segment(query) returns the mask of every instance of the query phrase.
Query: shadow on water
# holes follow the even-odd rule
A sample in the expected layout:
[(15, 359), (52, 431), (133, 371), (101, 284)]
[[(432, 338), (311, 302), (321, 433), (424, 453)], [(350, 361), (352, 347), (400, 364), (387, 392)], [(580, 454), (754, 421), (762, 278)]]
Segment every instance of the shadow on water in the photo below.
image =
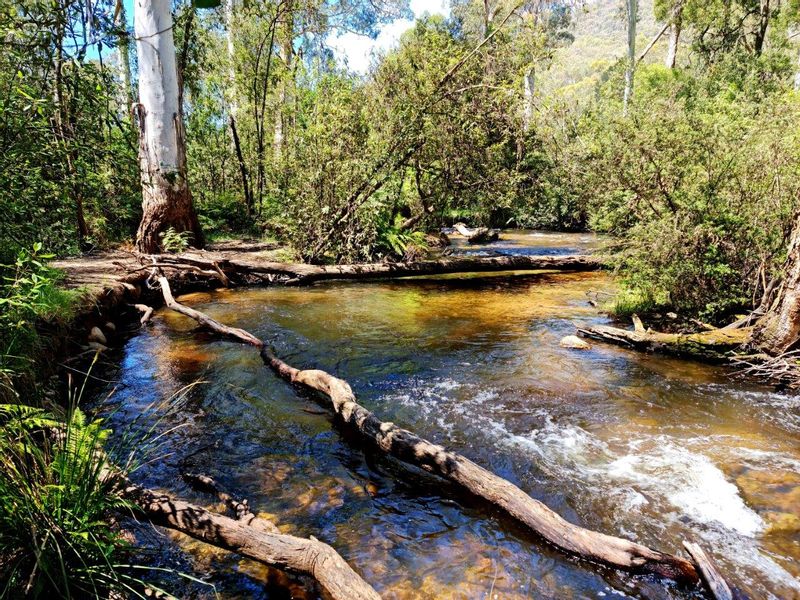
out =
[[(298, 366), (323, 368), (349, 380), (362, 403), (380, 416), (458, 451), (507, 478), (573, 522), (675, 552), (683, 539), (695, 539), (712, 550), (735, 584), (755, 597), (791, 598), (800, 595), (800, 401), (733, 381), (724, 369), (601, 346), (581, 353), (560, 348), (557, 341), (581, 324), (605, 321), (587, 301), (587, 293), (615, 289), (607, 274), (593, 273), (431, 278), (362, 284), (330, 283), (304, 288), (265, 288), (197, 294), (182, 299), (227, 323), (243, 327), (274, 343), (278, 352)], [(387, 598), (482, 598), (491, 592), (501, 598), (557, 598), (619, 596), (686, 599), (688, 592), (582, 563), (556, 552), (485, 505), (427, 474), (407, 467), (358, 442), (322, 411), (318, 399), (275, 379), (252, 350), (199, 331), (193, 322), (175, 313), (161, 312), (152, 327), (129, 341), (119, 375), (124, 385), (113, 398), (115, 426), (130, 423), (145, 407), (192, 382), (202, 380), (163, 421), (162, 427), (182, 426), (169, 437), (169, 455), (140, 471), (142, 481), (199, 503), (211, 502), (181, 482), (180, 470), (204, 471), (244, 498), (288, 533), (316, 537), (331, 544)], [(158, 558), (208, 573), (225, 598), (286, 597), (286, 588), (300, 583), (227, 554), (173, 536), (161, 539)], [(511, 238), (518, 248), (546, 248), (548, 237), (526, 231)], [(584, 247), (582, 238), (558, 234), (553, 247)]]

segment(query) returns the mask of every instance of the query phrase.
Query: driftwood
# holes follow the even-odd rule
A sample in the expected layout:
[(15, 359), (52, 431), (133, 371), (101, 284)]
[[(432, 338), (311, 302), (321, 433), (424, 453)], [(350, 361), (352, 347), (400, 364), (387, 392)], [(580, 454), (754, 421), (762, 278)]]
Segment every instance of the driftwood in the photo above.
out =
[(148, 322), (152, 316), (154, 309), (147, 305), (137, 303), (132, 306), (137, 309), (142, 315), (140, 319), (140, 325), (144, 326)]
[(218, 268), (230, 277), (236, 275), (247, 275), (270, 279), (279, 278), (285, 283), (304, 285), (325, 280), (367, 280), (414, 276), (478, 272), (497, 272), (519, 270), (540, 270), (574, 272), (599, 270), (606, 264), (602, 257), (590, 255), (546, 256), (453, 257), (413, 262), (379, 263), (327, 266), (273, 262), (254, 259), (238, 260), (224, 260), (186, 253), (179, 255), (143, 255), (141, 259), (179, 269), (184, 262), (194, 267)]
[(327, 396), (337, 417), (357, 432), (366, 441), (399, 460), (437, 475), (457, 484), (463, 489), (489, 502), (561, 550), (584, 559), (637, 573), (652, 573), (681, 582), (696, 583), (700, 580), (692, 563), (679, 557), (657, 551), (631, 541), (589, 530), (570, 523), (510, 482), (481, 467), (463, 456), (449, 451), (391, 423), (381, 421), (372, 413), (358, 404), (348, 383), (320, 370), (298, 370), (276, 357), (260, 340), (242, 330), (226, 326), (197, 311), (182, 306), (173, 299), (167, 279), (162, 276), (159, 280), (168, 306), (196, 320), (200, 324), (260, 348), (263, 361), (285, 380), (320, 392)]
[(649, 352), (659, 352), (677, 356), (698, 358), (714, 362), (727, 362), (731, 357), (732, 352), (747, 342), (752, 328), (729, 329), (718, 329), (690, 334), (667, 333), (637, 330), (632, 331), (610, 326), (598, 325), (586, 328), (581, 328), (577, 331), (585, 337)]
[(236, 520), (256, 529), (269, 533), (280, 533), (278, 527), (269, 520), (257, 517), (250, 509), (249, 505), (246, 499), (238, 500), (220, 486), (213, 478), (203, 475), (198, 474), (184, 473), (183, 478), (197, 488), (212, 493), (234, 513)]
[(124, 496), (134, 503), (141, 515), (154, 524), (178, 531), (204, 542), (228, 550), (270, 566), (291, 572), (312, 577), (330, 597), (336, 600), (380, 600), (378, 593), (359, 576), (333, 548), (315, 539), (306, 539), (274, 532), (262, 527), (253, 527), (245, 522), (212, 512), (198, 506), (130, 484), (124, 488)]
[(729, 586), (726, 581), (719, 572), (712, 560), (698, 544), (686, 541), (684, 541), (683, 546), (696, 565), (701, 575), (703, 582), (715, 600), (734, 600), (734, 596)]
[(481, 227), (473, 229), (468, 228), (462, 223), (457, 223), (452, 227), (461, 235), (467, 238), (468, 243), (475, 244), (485, 243), (495, 241), (499, 239), (499, 231), (485, 227)]

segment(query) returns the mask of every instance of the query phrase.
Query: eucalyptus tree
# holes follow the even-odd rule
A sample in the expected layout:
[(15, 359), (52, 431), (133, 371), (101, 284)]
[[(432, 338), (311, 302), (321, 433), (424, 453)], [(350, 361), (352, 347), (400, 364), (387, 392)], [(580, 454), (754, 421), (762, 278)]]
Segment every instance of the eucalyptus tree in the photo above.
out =
[(628, 106), (633, 94), (635, 70), (636, 66), (636, 34), (638, 15), (638, 0), (625, 0), (625, 9), (627, 29), (627, 53), (623, 102), (623, 114), (627, 114)]
[(134, 28), (137, 48), (139, 89), (139, 101), (136, 109), (140, 141), (140, 164), (142, 188), (142, 216), (136, 239), (136, 245), (139, 252), (156, 253), (161, 246), (160, 235), (171, 228), (178, 232), (188, 232), (192, 237), (192, 244), (202, 248), (204, 239), (193, 204), (186, 171), (186, 146), (181, 104), (182, 93), (178, 75), (170, 0), (136, 0), (134, 7)]

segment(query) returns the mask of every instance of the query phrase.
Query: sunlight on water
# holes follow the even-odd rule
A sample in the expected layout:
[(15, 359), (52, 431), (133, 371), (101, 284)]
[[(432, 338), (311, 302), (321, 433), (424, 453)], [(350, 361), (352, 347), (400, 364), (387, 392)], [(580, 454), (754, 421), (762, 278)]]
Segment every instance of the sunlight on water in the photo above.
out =
[[(754, 597), (800, 598), (800, 405), (797, 399), (734, 380), (723, 369), (598, 345), (583, 353), (560, 348), (558, 341), (581, 324), (606, 321), (587, 300), (615, 289), (607, 274), (591, 273), (432, 278), (364, 284), (332, 283), (305, 288), (269, 288), (194, 294), (182, 300), (270, 341), (293, 365), (324, 368), (350, 381), (362, 403), (384, 418), (457, 450), (511, 480), (573, 522), (677, 553), (684, 539), (697, 540), (713, 554), (734, 584)], [(480, 598), (492, 593), (499, 598), (635, 596), (653, 598), (692, 598), (691, 592), (596, 568), (563, 556), (478, 502), (423, 474), (411, 471), (356, 444), (310, 399), (274, 378), (251, 349), (200, 332), (186, 317), (162, 311), (152, 327), (129, 341), (120, 377), (124, 385), (114, 398), (124, 409), (113, 418), (132, 419), (148, 402), (202, 378), (164, 427), (183, 425), (172, 437), (174, 460), (153, 464), (144, 474), (148, 482), (198, 502), (212, 502), (180, 483), (179, 469), (188, 465), (220, 479), (289, 533), (315, 536), (331, 544), (387, 598)], [(259, 567), (181, 540), (200, 570), (213, 562), (229, 571), (216, 582), (223, 597), (258, 597), (264, 581), (298, 587)], [(592, 237), (518, 232), (479, 252), (558, 253), (598, 245)]]

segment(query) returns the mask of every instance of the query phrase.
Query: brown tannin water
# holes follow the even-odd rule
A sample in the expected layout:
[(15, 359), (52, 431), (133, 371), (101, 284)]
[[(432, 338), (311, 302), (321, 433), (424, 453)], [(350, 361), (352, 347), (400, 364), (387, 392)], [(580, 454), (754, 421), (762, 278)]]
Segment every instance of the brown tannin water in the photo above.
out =
[[(456, 276), (371, 283), (326, 283), (304, 288), (258, 288), (189, 295), (181, 300), (228, 324), (242, 327), (273, 343), (278, 354), (297, 367), (324, 369), (350, 382), (362, 404), (381, 417), (455, 450), (512, 481), (572, 522), (676, 554), (684, 539), (695, 540), (710, 551), (732, 583), (754, 598), (799, 598), (800, 587), (800, 399), (732, 379), (725, 369), (594, 344), (588, 352), (561, 348), (558, 341), (581, 324), (607, 322), (588, 302), (590, 294), (614, 292), (614, 283), (606, 273)], [(435, 478), (380, 455), (334, 423), (320, 403), (273, 376), (253, 349), (199, 331), (192, 320), (161, 310), (151, 325), (127, 343), (110, 420), (117, 431), (130, 427), (145, 408), (198, 381), (162, 412), (159, 432), (177, 427), (160, 440), (163, 458), (141, 468), (134, 476), (144, 483), (211, 507), (214, 501), (181, 482), (180, 471), (204, 472), (249, 501), (254, 511), (271, 517), (287, 533), (316, 537), (335, 547), (385, 598), (683, 598), (703, 596), (647, 577), (635, 577), (567, 557), (483, 504)], [(165, 537), (146, 527), (143, 543), (157, 548), (156, 563), (206, 573), (222, 598), (277, 598), (308, 595), (295, 581), (240, 558), (176, 536)], [(592, 236), (508, 231), (501, 243), (456, 251), (547, 254), (579, 252), (597, 244)], [(211, 590), (186, 582), (192, 593), (213, 598)]]

